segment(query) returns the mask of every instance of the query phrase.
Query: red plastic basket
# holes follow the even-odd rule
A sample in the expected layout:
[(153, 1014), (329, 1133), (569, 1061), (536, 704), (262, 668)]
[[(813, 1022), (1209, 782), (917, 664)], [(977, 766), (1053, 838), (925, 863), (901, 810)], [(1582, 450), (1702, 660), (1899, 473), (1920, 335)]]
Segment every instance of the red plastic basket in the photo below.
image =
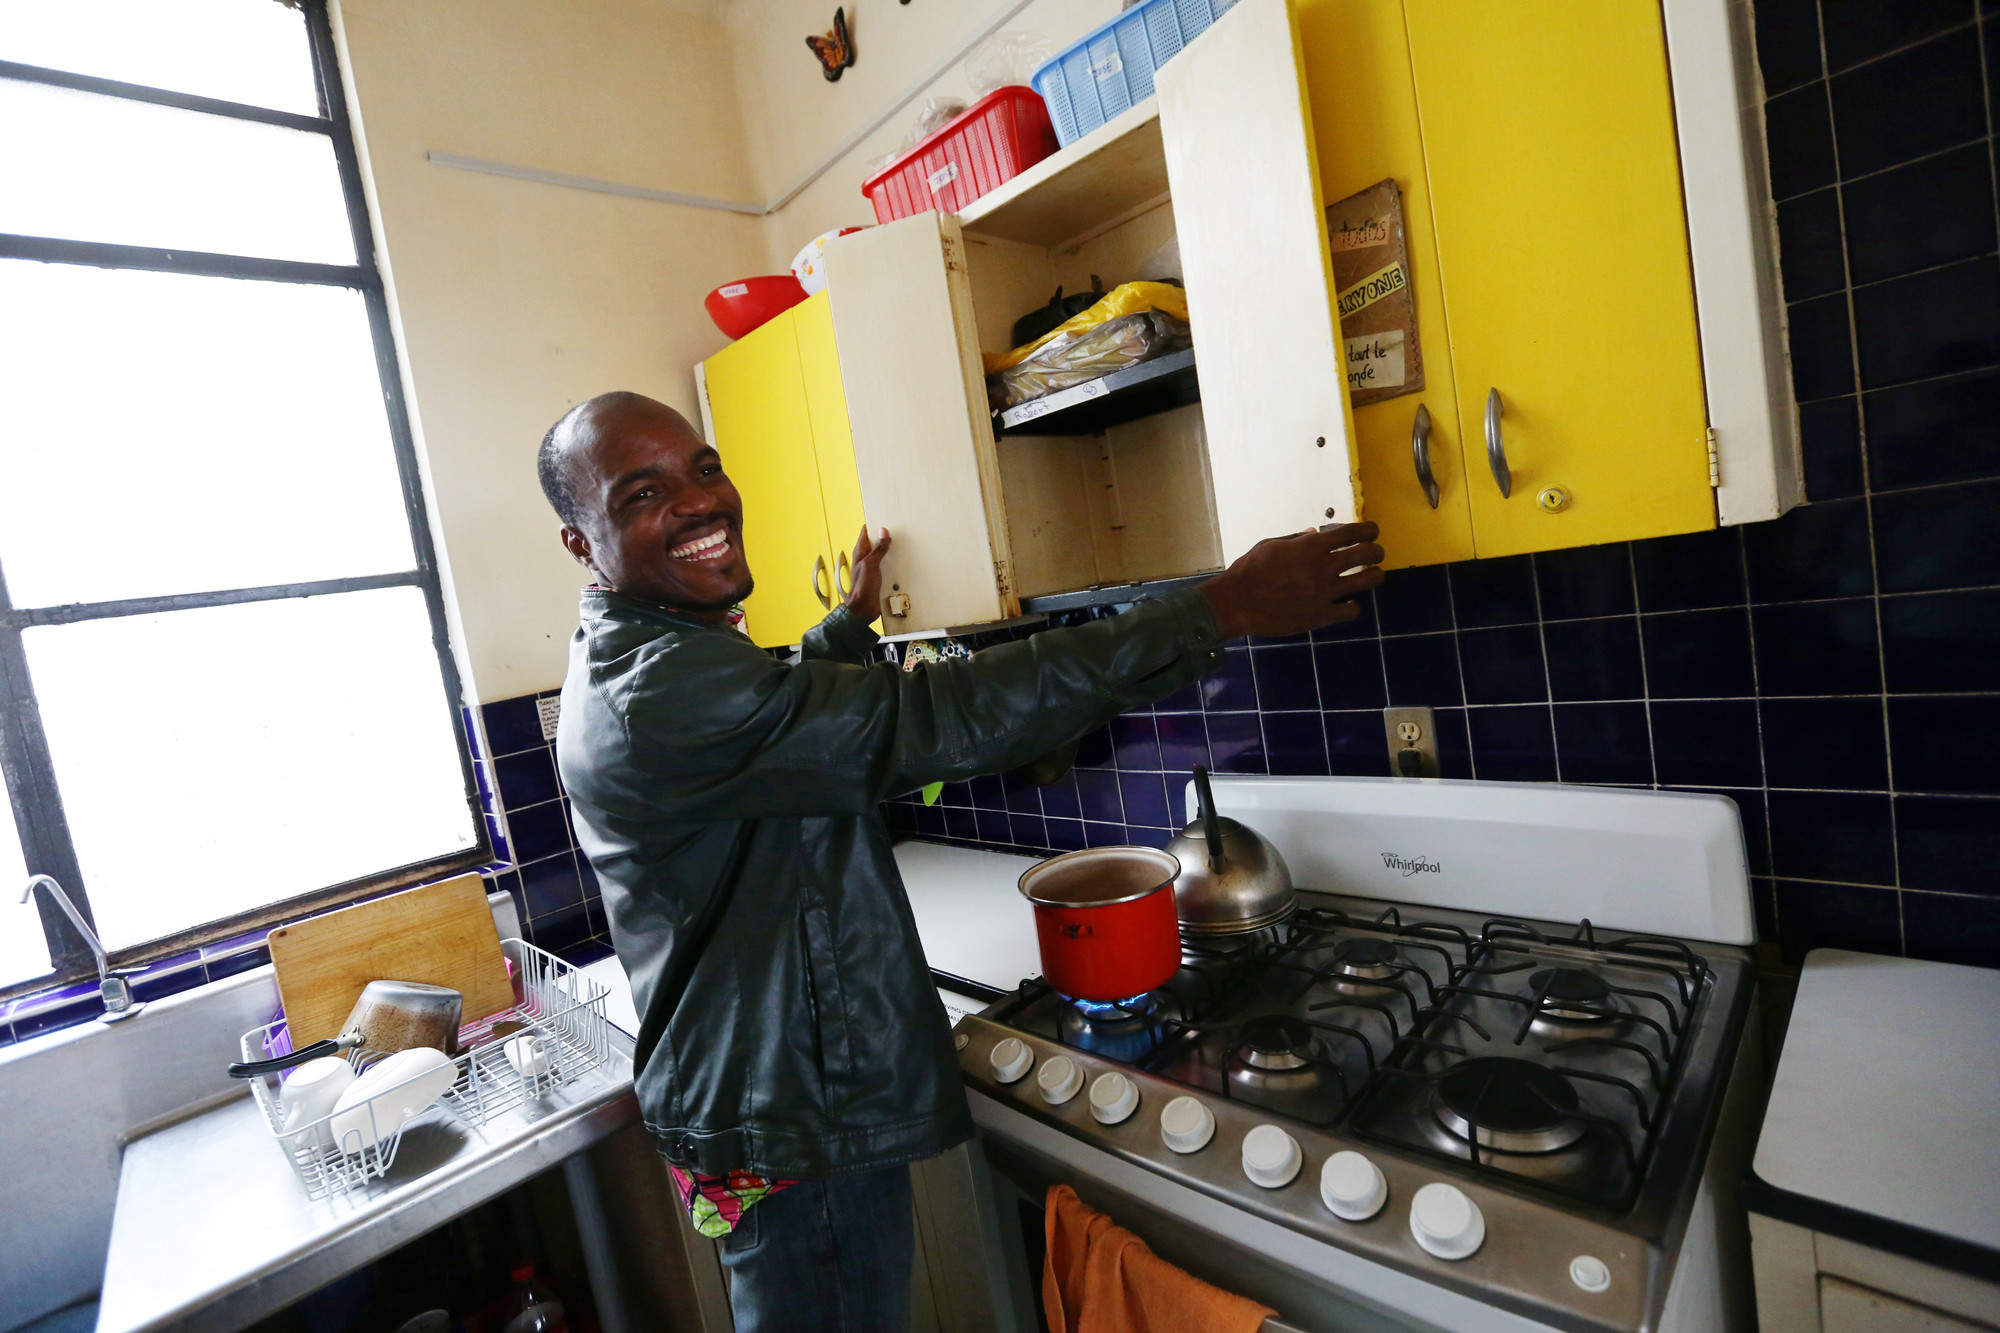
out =
[(878, 222), (887, 222), (926, 211), (956, 212), (1058, 150), (1057, 140), (1043, 98), (1028, 86), (1007, 86), (990, 94), (863, 183), (863, 193), (872, 201)]

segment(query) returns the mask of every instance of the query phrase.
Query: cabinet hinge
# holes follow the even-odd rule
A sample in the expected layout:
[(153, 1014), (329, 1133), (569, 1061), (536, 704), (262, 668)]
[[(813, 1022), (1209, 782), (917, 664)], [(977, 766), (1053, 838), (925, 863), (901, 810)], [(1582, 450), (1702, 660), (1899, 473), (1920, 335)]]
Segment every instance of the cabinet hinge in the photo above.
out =
[(995, 560), (994, 565), (997, 591), (1003, 595), (1010, 595), (1012, 591), (1011, 586), (1011, 576), (1009, 564), (1006, 560)]
[(1709, 485), (1713, 488), (1719, 488), (1721, 481), (1719, 469), (1719, 458), (1717, 446), (1717, 435), (1714, 427), (1708, 427), (1705, 436), (1709, 475)]

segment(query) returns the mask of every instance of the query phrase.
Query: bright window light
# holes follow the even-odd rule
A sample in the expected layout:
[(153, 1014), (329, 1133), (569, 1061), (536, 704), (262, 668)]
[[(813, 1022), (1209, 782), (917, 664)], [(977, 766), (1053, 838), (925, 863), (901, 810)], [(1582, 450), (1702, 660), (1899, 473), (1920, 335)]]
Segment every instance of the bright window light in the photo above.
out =
[(0, 79), (0, 225), (0, 232), (336, 264), (354, 264), (355, 252), (331, 141), (323, 134), (28, 82)]
[(320, 114), (303, 13), (276, 0), (0, 0), (0, 59), (308, 115)]
[(13, 604), (22, 607), (279, 584), (410, 570), (415, 563), (363, 297), (346, 288), (0, 260), (0, 478), (0, 562)]
[(23, 637), (65, 808), (96, 920), (109, 948), (127, 947), (338, 883), (472, 848), (476, 838), (423, 594), (413, 587), (263, 602), (27, 629)]

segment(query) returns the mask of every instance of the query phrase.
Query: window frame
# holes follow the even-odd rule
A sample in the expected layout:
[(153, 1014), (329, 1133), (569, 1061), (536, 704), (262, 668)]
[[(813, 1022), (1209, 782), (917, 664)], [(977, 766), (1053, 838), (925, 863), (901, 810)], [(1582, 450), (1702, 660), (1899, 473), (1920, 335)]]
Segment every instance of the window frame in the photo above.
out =
[[(316, 890), (110, 953), (113, 967), (141, 964), (400, 887), (493, 862), (493, 849), (475, 771), (465, 696), (451, 639), (436, 552), (371, 221), (325, 0), (268, 0), (302, 10), (321, 114), (309, 116), (0, 59), (0, 79), (32, 82), (328, 135), (333, 147), (357, 262), (338, 265), (0, 233), (0, 258), (235, 279), (340, 286), (363, 296), (415, 561), (412, 569), (388, 574), (28, 608), (15, 608), (0, 567), (0, 765), (29, 873), (53, 876), (96, 930), (28, 668), (21, 634), (29, 627), (396, 587), (418, 587), (424, 595), (476, 841), (474, 847)], [(54, 971), (0, 988), (0, 1001), (96, 976), (92, 949), (48, 894), (35, 895)]]

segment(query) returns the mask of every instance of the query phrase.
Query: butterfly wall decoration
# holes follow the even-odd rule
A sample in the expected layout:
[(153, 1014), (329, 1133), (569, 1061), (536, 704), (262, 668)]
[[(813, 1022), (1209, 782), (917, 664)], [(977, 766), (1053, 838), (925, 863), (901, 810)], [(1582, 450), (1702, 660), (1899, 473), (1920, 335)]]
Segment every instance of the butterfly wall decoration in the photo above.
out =
[(824, 78), (830, 82), (838, 81), (845, 69), (855, 64), (856, 58), (854, 44), (845, 18), (844, 7), (835, 10), (832, 30), (823, 36), (807, 36), (805, 41), (821, 65)]

